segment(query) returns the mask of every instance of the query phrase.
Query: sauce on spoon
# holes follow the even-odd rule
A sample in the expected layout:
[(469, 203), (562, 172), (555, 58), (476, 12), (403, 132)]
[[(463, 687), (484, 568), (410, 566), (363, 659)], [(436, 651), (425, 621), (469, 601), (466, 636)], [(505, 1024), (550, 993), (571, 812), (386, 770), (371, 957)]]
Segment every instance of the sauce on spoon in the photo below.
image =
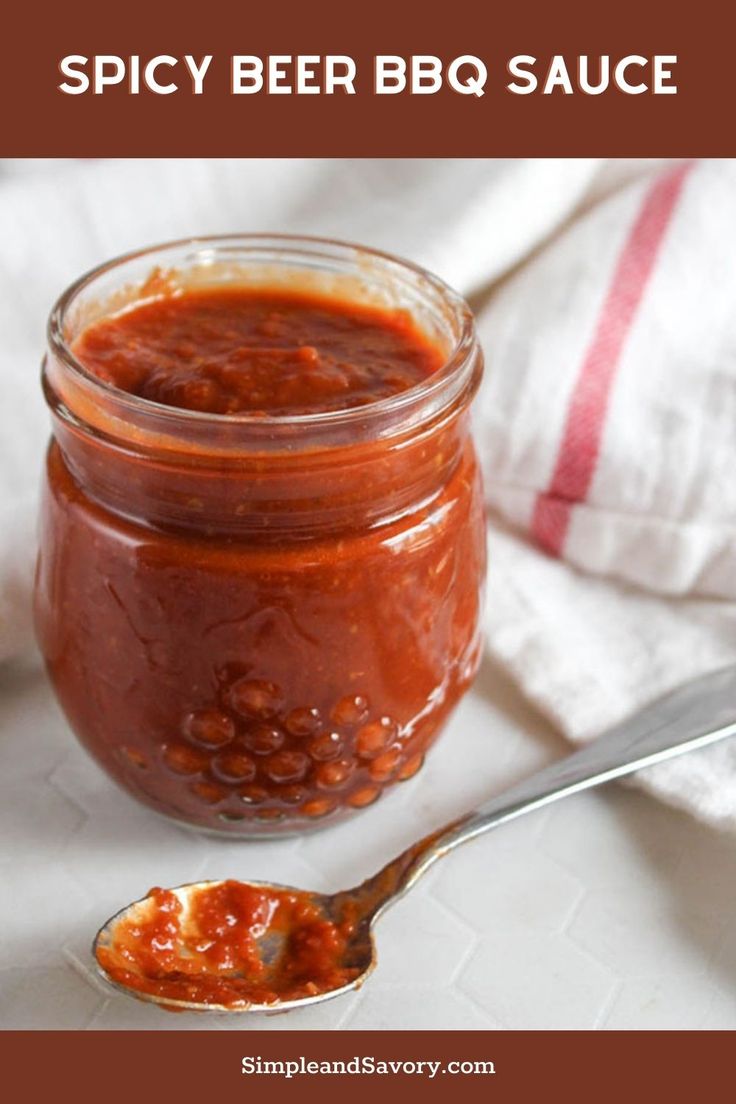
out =
[(326, 916), (315, 895), (302, 891), (290, 891), (231, 880), (184, 888), (184, 892), (155, 888), (111, 926), (109, 939), (98, 943), (95, 951), (99, 965), (113, 982), (140, 993), (153, 995), (165, 1005), (167, 1000), (236, 1009), (257, 1005), (277, 1004), (339, 989), (354, 980), (361, 970), (344, 964), (344, 954), (354, 923), (348, 913), (336, 922)]

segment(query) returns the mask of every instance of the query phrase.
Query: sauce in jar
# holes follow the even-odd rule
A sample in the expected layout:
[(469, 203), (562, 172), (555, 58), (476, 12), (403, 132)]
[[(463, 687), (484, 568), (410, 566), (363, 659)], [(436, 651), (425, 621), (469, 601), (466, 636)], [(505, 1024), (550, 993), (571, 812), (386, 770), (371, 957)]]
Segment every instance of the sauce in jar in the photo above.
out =
[[(414, 776), (428, 747), (476, 672), (485, 548), (482, 498), (468, 423), (468, 408), (482, 367), (467, 307), (440, 282), (395, 260), (337, 244), (303, 241), (302, 250), (328, 254), (335, 278), (325, 287), (279, 238), (266, 245), (258, 236), (213, 244), (227, 259), (191, 272), (193, 243), (115, 262), (72, 287), (53, 315), (44, 386), (55, 419), (48, 459), (36, 597), (37, 632), (56, 692), (78, 736), (113, 778), (156, 810), (201, 828), (245, 836), (300, 831), (372, 804), (388, 786)], [(134, 282), (142, 261), (175, 270)]]
[(443, 363), (443, 353), (423, 336), (406, 313), (366, 308), (354, 303), (242, 288), (212, 289), (166, 296), (88, 326), (71, 346), (78, 360), (102, 379), (139, 397), (170, 406), (226, 415), (248, 412), (265, 415), (319, 413), (364, 405), (406, 390), (435, 372)]

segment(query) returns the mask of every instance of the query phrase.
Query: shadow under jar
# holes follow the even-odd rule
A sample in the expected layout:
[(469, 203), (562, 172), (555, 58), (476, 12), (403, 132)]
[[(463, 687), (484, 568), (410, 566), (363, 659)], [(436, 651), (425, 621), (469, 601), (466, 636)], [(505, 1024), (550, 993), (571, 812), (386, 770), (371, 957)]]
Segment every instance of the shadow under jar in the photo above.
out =
[[(36, 632), (59, 700), (80, 740), (112, 778), (153, 809), (190, 825), (242, 837), (300, 833), (372, 804), (388, 786), (414, 776), (441, 726), (475, 675), (479, 654), (479, 621), (485, 563), (485, 529), (479, 476), (469, 429), (469, 407), (483, 367), (468, 306), (438, 279), (395, 258), (345, 244), (314, 239), (254, 235), (179, 242), (121, 258), (86, 275), (66, 292), (52, 312), (43, 381), (54, 422), (44, 490), (36, 595)], [(224, 287), (293, 292), (389, 312), (403, 311), (441, 354), (437, 371), (400, 393), (355, 407), (295, 414), (215, 414), (163, 405), (112, 386), (85, 367), (71, 350), (77, 337), (99, 321), (168, 296)]]

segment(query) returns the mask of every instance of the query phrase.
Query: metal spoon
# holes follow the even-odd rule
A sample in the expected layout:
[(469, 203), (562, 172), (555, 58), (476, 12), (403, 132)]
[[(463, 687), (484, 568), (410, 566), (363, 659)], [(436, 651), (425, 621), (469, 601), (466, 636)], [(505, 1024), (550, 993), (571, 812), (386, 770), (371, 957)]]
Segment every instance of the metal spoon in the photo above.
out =
[[(100, 968), (107, 981), (130, 995), (175, 1009), (224, 1013), (250, 1011), (278, 1012), (314, 1004), (361, 986), (375, 966), (376, 957), (372, 931), (378, 917), (409, 890), (435, 861), (457, 846), (523, 814), (565, 797), (736, 734), (736, 667), (730, 667), (695, 680), (649, 706), (583, 748), (545, 768), (457, 820), (421, 839), (359, 886), (331, 895), (313, 895), (327, 918), (337, 921), (348, 903), (358, 920), (345, 952), (344, 964), (360, 971), (352, 982), (335, 989), (275, 1004), (256, 1004), (236, 1008), (166, 999), (161, 996), (137, 992), (114, 981)], [(116, 924), (138, 905), (138, 901), (110, 918), (97, 935), (93, 949), (111, 941)], [(183, 902), (191, 891), (216, 882), (177, 887), (176, 892)], [(289, 892), (290, 888), (270, 883), (250, 883)]]

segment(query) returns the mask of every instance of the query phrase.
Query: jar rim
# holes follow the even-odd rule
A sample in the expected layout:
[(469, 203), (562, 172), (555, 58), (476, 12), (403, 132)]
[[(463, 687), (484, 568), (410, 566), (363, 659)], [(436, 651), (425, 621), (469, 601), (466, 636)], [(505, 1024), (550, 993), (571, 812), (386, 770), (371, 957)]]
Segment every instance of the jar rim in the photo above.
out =
[[(350, 241), (302, 234), (259, 232), (194, 236), (171, 240), (125, 252), (88, 270), (67, 287), (52, 307), (46, 328), (50, 352), (82, 384), (107, 402), (113, 401), (121, 413), (140, 414), (159, 419), (169, 432), (188, 427), (200, 432), (208, 426), (253, 429), (260, 435), (267, 429), (296, 431), (348, 429), (355, 424), (395, 419), (416, 406), (443, 408), (442, 398), (450, 389), (449, 402), (463, 387), (463, 368), (467, 366), (477, 345), (473, 315), (465, 299), (439, 277), (416, 263), (388, 252)], [(449, 311), (456, 329), (453, 343), (440, 367), (429, 376), (403, 391), (368, 404), (337, 410), (272, 415), (255, 412), (222, 414), (170, 406), (127, 392), (100, 378), (82, 364), (74, 354), (65, 335), (65, 321), (78, 296), (103, 276), (126, 264), (161, 252), (189, 248), (206, 252), (227, 246), (267, 248), (270, 242), (275, 249), (304, 246), (305, 250), (323, 248), (388, 265), (431, 290)]]

